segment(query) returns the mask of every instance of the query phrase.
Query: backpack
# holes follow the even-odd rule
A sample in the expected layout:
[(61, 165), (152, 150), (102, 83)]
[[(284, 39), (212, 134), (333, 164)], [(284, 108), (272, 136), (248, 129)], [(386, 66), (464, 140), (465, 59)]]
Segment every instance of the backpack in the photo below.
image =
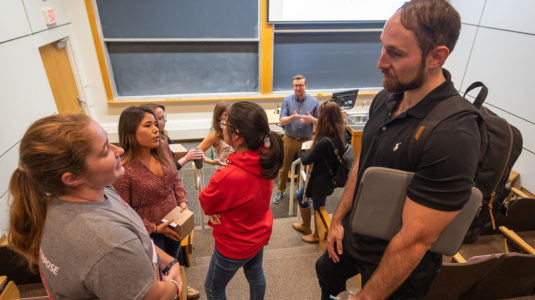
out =
[(344, 187), (348, 179), (349, 173), (352, 167), (354, 158), (354, 151), (351, 145), (349, 144), (346, 145), (346, 148), (342, 156), (339, 155), (339, 151), (336, 147), (333, 141), (329, 138), (327, 138), (331, 145), (334, 153), (339, 163), (337, 170), (335, 175), (334, 173), (325, 157), (322, 157), (328, 169), (331, 176), (331, 183), (333, 187)]
[[(415, 133), (415, 137), (409, 144), (409, 160), (416, 161), (433, 129), (442, 121), (455, 114), (468, 111), (474, 111), (478, 116), (478, 124), (481, 137), (481, 150), (478, 168), (475, 179), (475, 185), (483, 194), (482, 207), (475, 217), (464, 238), (464, 243), (474, 243), (480, 235), (491, 232), (490, 228), (496, 229), (494, 218), (496, 214), (500, 213), (503, 203), (509, 192), (506, 188), (506, 183), (512, 167), (516, 161), (522, 150), (522, 136), (519, 130), (497, 115), (482, 105), (488, 93), (487, 87), (482, 82), (474, 82), (466, 90), (463, 97), (456, 95), (442, 101), (433, 108), (421, 122)], [(482, 88), (472, 104), (465, 97), (467, 93), (477, 87)], [(419, 130), (421, 134), (417, 140), (416, 134)]]

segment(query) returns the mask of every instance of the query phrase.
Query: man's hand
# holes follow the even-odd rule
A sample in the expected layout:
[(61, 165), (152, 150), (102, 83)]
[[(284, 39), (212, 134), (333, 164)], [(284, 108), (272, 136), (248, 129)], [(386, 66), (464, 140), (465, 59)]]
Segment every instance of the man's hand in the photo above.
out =
[(446, 227), (455, 217), (460, 211), (440, 211), (426, 207), (413, 201), (407, 196), (404, 206), (402, 216), (402, 227), (389, 243), (378, 267), (361, 291), (358, 295), (358, 299), (382, 299), (386, 298), (394, 292), (409, 276), (416, 267), (432, 244), (436, 241), (442, 232)]
[(341, 223), (335, 222), (337, 223), (331, 223), (327, 237), (327, 247), (329, 256), (333, 261), (334, 263), (338, 263), (340, 260), (338, 255), (341, 255), (343, 252), (343, 247), (342, 242), (344, 235), (344, 229)]
[(357, 158), (350, 173), (344, 192), (332, 217), (327, 239), (327, 245), (329, 257), (337, 264), (340, 260), (339, 255), (343, 255), (343, 246), (342, 242), (344, 237), (344, 229), (342, 222), (345, 217), (351, 210), (357, 179), (359, 162)]
[(311, 123), (315, 124), (317, 123), (317, 119), (308, 112), (307, 115), (300, 115), (300, 120), (304, 123)]

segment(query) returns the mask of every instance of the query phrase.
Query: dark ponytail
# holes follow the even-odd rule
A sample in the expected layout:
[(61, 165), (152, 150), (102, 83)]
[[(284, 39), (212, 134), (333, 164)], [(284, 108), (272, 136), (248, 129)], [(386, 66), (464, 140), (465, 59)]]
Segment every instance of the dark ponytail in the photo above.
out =
[(267, 142), (266, 145), (267, 151), (260, 151), (260, 163), (262, 167), (262, 174), (264, 178), (269, 179), (273, 179), (277, 177), (279, 170), (282, 166), (284, 156), (282, 139), (281, 139), (280, 135), (273, 131), (269, 131), (266, 137), (269, 138), (269, 145)]
[(236, 130), (239, 135), (244, 138), (247, 148), (253, 151), (258, 151), (260, 156), (260, 164), (262, 168), (262, 176), (266, 179), (274, 179), (277, 175), (280, 168), (283, 162), (283, 146), (281, 137), (276, 133), (270, 130), (265, 110), (259, 105), (255, 103), (247, 101), (241, 101), (232, 105), (228, 118), (231, 127), (227, 127), (228, 133), (232, 134), (232, 130)]

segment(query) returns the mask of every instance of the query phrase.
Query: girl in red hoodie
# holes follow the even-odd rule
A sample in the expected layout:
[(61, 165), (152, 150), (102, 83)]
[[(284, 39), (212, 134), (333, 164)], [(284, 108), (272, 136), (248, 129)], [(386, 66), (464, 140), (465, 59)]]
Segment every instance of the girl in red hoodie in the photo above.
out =
[(272, 230), (273, 218), (269, 205), (274, 180), (283, 162), (283, 148), (280, 136), (269, 129), (266, 113), (257, 103), (241, 101), (232, 105), (227, 121), (221, 121), (225, 142), (234, 148), (235, 152), (227, 157), (228, 166), (217, 171), (212, 177), (208, 186), (201, 192), (199, 199), (206, 215), (212, 215), (210, 223), (215, 241), (215, 245), (205, 283), (205, 291), (208, 299), (226, 299), (225, 287), (240, 267), (244, 267), (244, 272), (250, 286), (250, 299), (264, 299), (266, 284), (262, 267), (263, 247), (268, 243)]

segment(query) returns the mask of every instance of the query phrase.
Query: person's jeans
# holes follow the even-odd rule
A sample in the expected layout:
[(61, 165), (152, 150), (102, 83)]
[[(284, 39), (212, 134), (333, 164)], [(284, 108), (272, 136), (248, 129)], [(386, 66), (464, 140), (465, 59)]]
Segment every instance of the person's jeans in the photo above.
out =
[[(297, 197), (298, 203), (301, 208), (306, 208), (310, 207), (310, 201), (306, 196), (304, 200), (303, 201), (304, 195), (304, 189), (306, 185), (306, 183), (304, 183), (300, 190), (297, 193)], [(327, 197), (321, 197), (317, 199), (313, 199), (313, 205), (314, 211), (318, 211), (321, 206), (325, 206), (326, 198)]]
[(255, 300), (264, 298), (266, 287), (266, 283), (262, 266), (263, 256), (263, 248), (255, 256), (245, 259), (231, 259), (224, 256), (214, 246), (214, 251), (212, 255), (209, 267), (205, 281), (205, 290), (208, 300), (217, 299), (226, 299), (225, 289), (227, 285), (239, 268), (243, 267), (244, 273), (249, 283), (250, 291), (250, 299)]
[(162, 234), (158, 233), (153, 233), (149, 236), (153, 239), (154, 244), (162, 250), (174, 258), (178, 258), (178, 254), (180, 253), (180, 248), (181, 244), (180, 241), (176, 241), (169, 238)]

